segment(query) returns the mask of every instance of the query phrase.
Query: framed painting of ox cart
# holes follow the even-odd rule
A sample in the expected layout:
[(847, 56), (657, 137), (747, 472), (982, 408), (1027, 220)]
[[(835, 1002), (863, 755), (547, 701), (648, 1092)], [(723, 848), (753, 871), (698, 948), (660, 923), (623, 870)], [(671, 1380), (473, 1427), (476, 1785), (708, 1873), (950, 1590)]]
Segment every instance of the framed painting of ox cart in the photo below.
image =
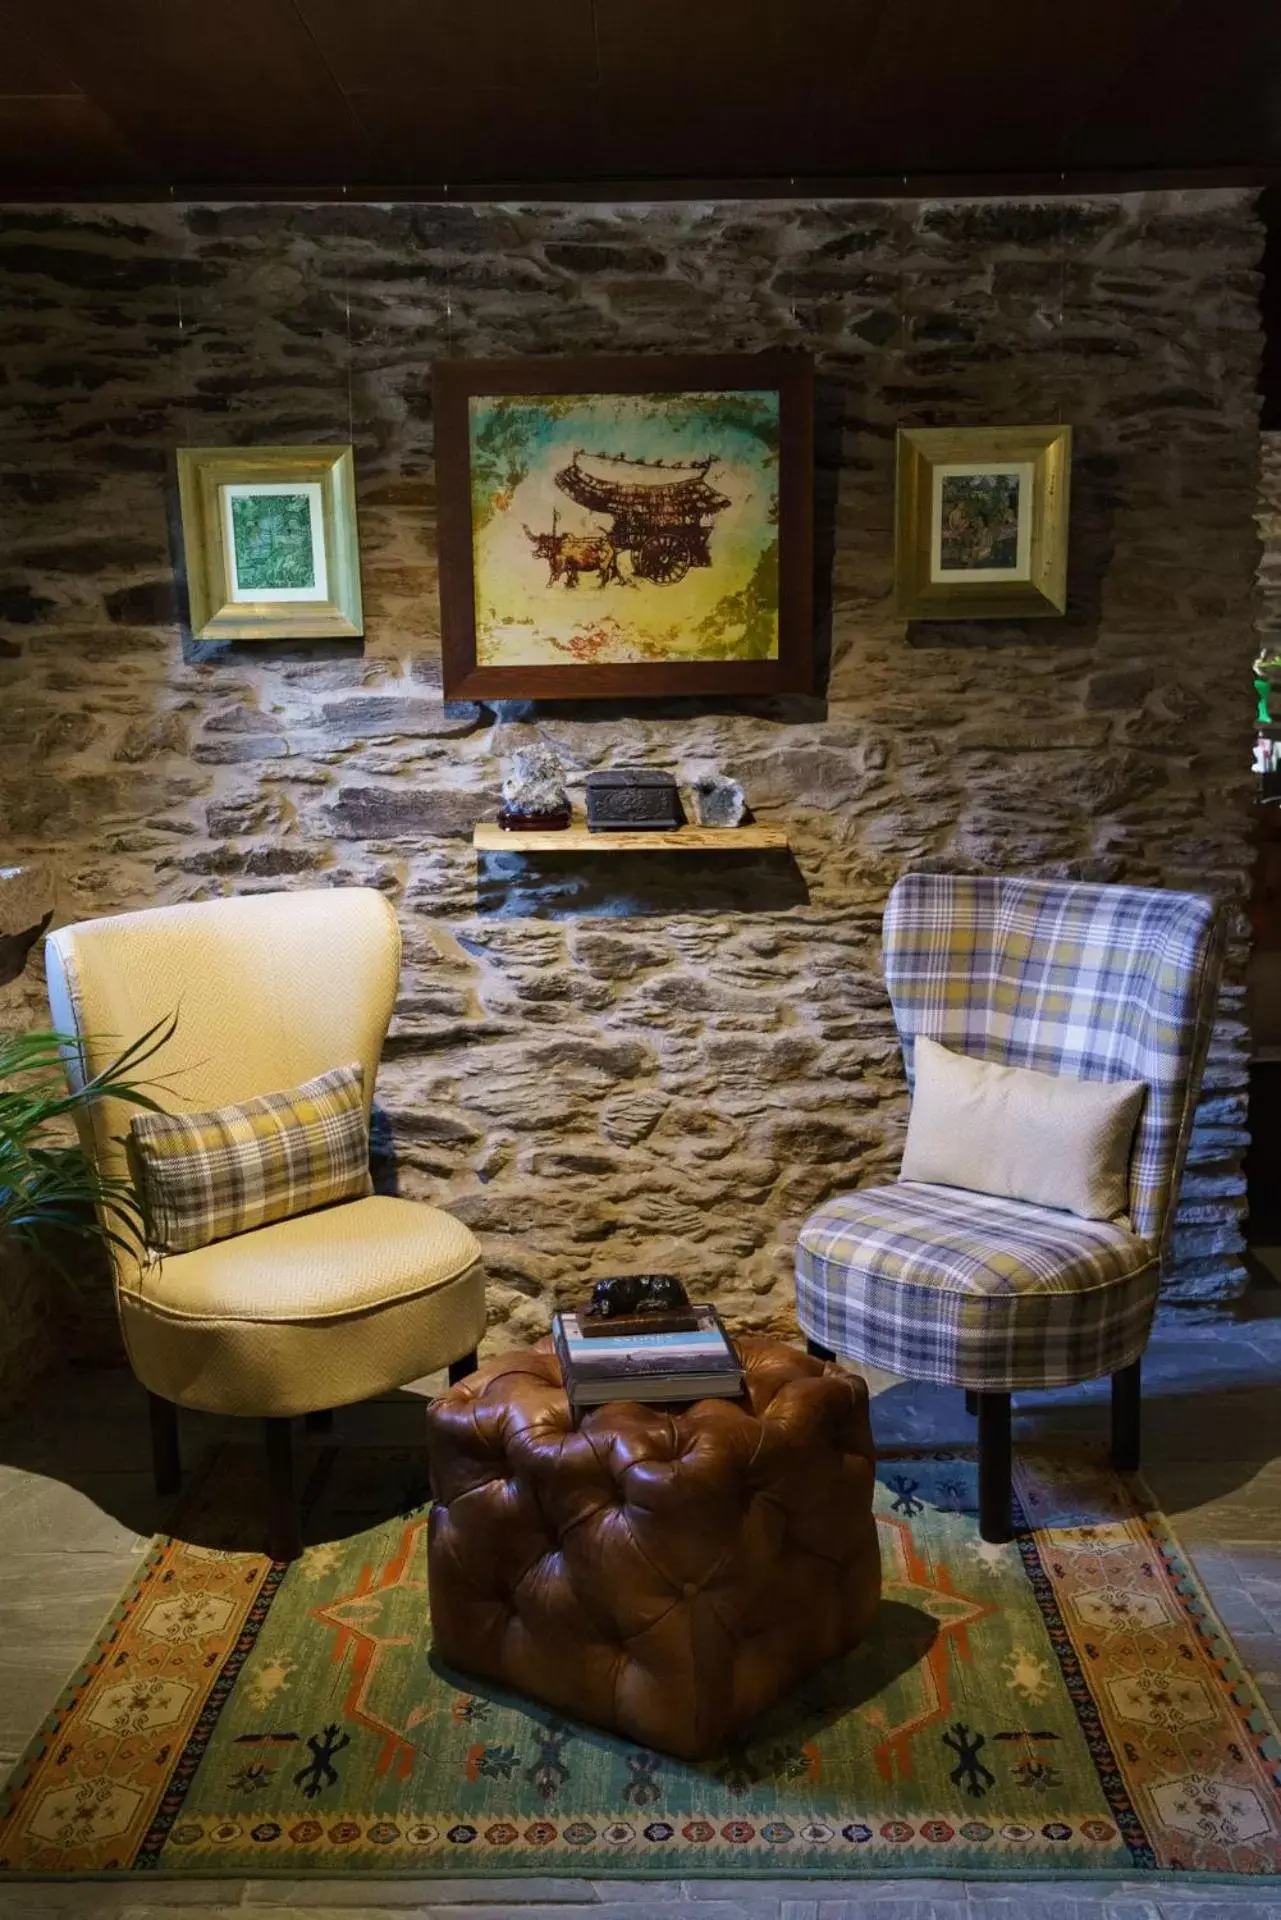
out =
[(435, 369), (435, 420), (444, 689), (450, 697), (563, 698), (777, 693), (809, 690), (812, 673), (812, 367), (799, 353), (715, 356), (590, 356), (440, 362)]

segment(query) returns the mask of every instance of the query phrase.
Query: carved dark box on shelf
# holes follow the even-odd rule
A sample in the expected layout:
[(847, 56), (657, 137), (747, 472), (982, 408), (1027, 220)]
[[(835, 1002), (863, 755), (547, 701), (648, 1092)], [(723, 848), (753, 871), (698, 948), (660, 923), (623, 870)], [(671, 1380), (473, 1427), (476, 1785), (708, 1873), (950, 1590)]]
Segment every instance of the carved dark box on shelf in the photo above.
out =
[(684, 817), (674, 777), (670, 773), (652, 769), (616, 769), (588, 774), (586, 783), (588, 829), (595, 831), (642, 830), (672, 830), (682, 826)]

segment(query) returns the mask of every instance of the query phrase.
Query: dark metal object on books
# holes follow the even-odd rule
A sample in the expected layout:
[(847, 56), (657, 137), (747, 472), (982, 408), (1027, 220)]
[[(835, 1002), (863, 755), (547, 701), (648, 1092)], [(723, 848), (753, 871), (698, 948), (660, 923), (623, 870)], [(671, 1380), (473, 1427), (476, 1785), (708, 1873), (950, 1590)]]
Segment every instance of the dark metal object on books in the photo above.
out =
[(698, 1329), (699, 1321), (696, 1313), (691, 1309), (687, 1311), (650, 1311), (608, 1318), (590, 1318), (585, 1313), (579, 1315), (579, 1328), (584, 1337), (593, 1338), (608, 1336), (614, 1338), (647, 1334), (692, 1332)]
[(648, 1330), (656, 1330), (656, 1324), (651, 1316), (659, 1313), (686, 1312), (690, 1307), (684, 1284), (675, 1276), (666, 1274), (626, 1274), (603, 1279), (595, 1283), (590, 1304), (580, 1316), (580, 1324), (592, 1319), (614, 1322), (629, 1316), (644, 1316)]
[(588, 827), (592, 830), (675, 830), (683, 824), (684, 817), (674, 777), (665, 771), (650, 769), (616, 769), (589, 774), (586, 783)]

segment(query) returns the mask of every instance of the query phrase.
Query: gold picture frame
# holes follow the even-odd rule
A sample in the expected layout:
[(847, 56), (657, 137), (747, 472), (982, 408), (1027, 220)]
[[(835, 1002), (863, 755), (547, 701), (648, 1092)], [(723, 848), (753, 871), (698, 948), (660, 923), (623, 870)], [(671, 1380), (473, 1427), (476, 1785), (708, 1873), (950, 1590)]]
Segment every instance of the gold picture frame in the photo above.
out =
[(1071, 426), (1056, 425), (1003, 428), (899, 429), (896, 441), (895, 580), (897, 613), (905, 619), (1023, 618), (1061, 615), (1066, 608)]
[(256, 640), (361, 637), (363, 622), (352, 446), (298, 445), (259, 447), (184, 448), (177, 451), (178, 484), (191, 629), (194, 638)]

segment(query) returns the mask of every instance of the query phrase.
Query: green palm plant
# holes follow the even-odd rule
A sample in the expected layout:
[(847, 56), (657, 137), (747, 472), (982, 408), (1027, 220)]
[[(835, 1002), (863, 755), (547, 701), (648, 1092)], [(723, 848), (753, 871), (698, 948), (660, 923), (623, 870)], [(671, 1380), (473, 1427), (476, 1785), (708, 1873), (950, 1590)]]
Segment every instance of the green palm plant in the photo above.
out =
[(79, 1054), (82, 1042), (75, 1036), (52, 1031), (0, 1034), (0, 1250), (7, 1245), (36, 1250), (59, 1265), (55, 1242), (63, 1235), (99, 1240), (133, 1253), (143, 1245), (143, 1218), (133, 1184), (127, 1177), (101, 1173), (80, 1143), (65, 1140), (65, 1125), (111, 1099), (152, 1112), (163, 1111), (137, 1072), (173, 1035), (175, 1015), (148, 1030), (104, 1068), (77, 1087), (69, 1087), (63, 1062)]

